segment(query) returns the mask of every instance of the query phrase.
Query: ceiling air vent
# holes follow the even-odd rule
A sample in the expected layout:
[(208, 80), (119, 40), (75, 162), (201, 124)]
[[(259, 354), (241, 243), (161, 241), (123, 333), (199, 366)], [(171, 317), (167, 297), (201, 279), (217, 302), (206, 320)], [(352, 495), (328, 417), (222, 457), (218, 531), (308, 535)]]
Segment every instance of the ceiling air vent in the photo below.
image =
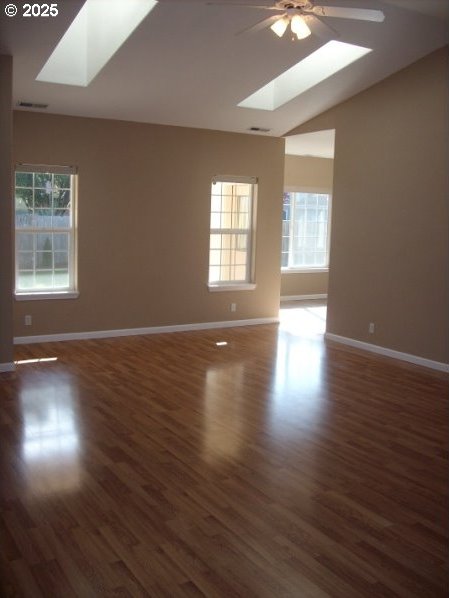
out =
[(248, 129), (249, 131), (258, 132), (268, 132), (271, 130), (268, 128), (253, 126)]
[(48, 108), (48, 104), (37, 103), (20, 101), (16, 104), (21, 107), (39, 109), (46, 109)]

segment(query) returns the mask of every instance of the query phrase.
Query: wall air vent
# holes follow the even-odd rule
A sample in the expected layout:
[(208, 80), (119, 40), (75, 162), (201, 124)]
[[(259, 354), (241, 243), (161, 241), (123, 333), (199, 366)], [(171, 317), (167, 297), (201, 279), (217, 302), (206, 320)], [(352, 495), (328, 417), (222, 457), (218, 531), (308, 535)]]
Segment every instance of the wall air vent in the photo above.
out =
[(17, 104), (17, 106), (27, 108), (42, 109), (46, 109), (48, 108), (48, 104), (37, 103), (20, 101)]
[(272, 129), (261, 127), (253, 126), (248, 129), (249, 131), (258, 132), (268, 132)]

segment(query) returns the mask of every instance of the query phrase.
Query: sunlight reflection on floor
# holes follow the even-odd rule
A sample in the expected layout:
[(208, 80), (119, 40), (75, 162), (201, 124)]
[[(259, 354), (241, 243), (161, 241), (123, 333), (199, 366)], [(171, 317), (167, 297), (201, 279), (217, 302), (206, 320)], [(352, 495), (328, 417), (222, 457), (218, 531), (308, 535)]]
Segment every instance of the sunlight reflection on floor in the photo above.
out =
[[(27, 488), (30, 494), (37, 496), (58, 495), (64, 492), (76, 490), (81, 485), (81, 470), (79, 455), (81, 446), (77, 420), (77, 398), (69, 377), (63, 374), (48, 374), (44, 382), (39, 379), (39, 369), (23, 377), (20, 392), (20, 400), (23, 421), (22, 456), (26, 469)], [(23, 360), (27, 363), (32, 360)]]
[(325, 393), (323, 391), (323, 371), (324, 347), (323, 338), (326, 322), (326, 306), (323, 301), (297, 301), (282, 304), (279, 314), (280, 321), (275, 374), (273, 381), (273, 399), (270, 412), (271, 428), (276, 435), (281, 435), (284, 440), (296, 439), (303, 434), (307, 436), (316, 427), (321, 425), (326, 413)]
[(280, 322), (280, 329), (293, 335), (307, 338), (324, 335), (326, 324), (326, 313), (327, 309), (326, 305), (320, 305), (312, 306), (309, 302), (302, 306), (300, 302), (296, 302), (298, 306), (292, 307), (281, 307), (279, 314)]

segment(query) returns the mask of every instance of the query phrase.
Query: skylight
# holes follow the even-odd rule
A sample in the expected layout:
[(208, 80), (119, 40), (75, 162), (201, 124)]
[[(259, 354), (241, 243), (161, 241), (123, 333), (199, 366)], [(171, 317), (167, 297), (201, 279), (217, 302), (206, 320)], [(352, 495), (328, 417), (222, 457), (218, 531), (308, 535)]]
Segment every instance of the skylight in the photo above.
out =
[(327, 43), (238, 104), (241, 107), (265, 110), (274, 110), (328, 78), (373, 50), (371, 49), (333, 40)]
[(40, 81), (80, 86), (87, 86), (107, 63), (110, 59), (157, 3), (156, 0), (87, 0), (81, 9), (40, 72), (36, 79)]

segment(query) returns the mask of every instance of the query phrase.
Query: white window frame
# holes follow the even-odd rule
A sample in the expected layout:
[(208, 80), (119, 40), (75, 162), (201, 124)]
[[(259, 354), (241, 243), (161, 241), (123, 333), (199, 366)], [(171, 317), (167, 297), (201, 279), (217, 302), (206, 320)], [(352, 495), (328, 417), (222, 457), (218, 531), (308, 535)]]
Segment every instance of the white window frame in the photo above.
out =
[[(251, 185), (250, 208), (250, 221), (248, 229), (220, 228), (213, 228), (210, 225), (209, 238), (209, 257), (211, 250), (211, 235), (216, 234), (242, 234), (246, 232), (247, 238), (247, 260), (246, 265), (247, 269), (245, 281), (230, 280), (226, 281), (211, 281), (209, 277), (210, 257), (208, 264), (208, 288), (210, 292), (223, 291), (232, 291), (253, 290), (256, 288), (255, 279), (255, 238), (256, 224), (257, 202), (257, 192), (258, 180), (256, 177), (225, 175), (216, 175), (212, 180), (212, 186), (217, 183), (246, 184)], [(210, 203), (210, 215), (212, 212), (212, 194), (211, 192)]]
[[(322, 272), (324, 273), (329, 271), (330, 240), (331, 236), (331, 223), (332, 201), (332, 192), (328, 189), (324, 189), (296, 187), (288, 187), (284, 189), (284, 193), (297, 193), (328, 195), (328, 215), (327, 228), (326, 251), (326, 266), (295, 266), (293, 265), (281, 266), (281, 274), (310, 273), (317, 273)], [(290, 235), (289, 240), (289, 250), (288, 254), (290, 262), (290, 256), (292, 255), (293, 235)], [(292, 218), (290, 220), (292, 223)]]
[[(77, 285), (77, 188), (78, 180), (76, 167), (72, 166), (65, 166), (34, 164), (25, 164), (21, 163), (16, 165), (15, 173), (25, 172), (26, 173), (45, 173), (69, 175), (71, 179), (71, 191), (70, 204), (71, 224), (69, 228), (45, 227), (38, 227), (32, 226), (22, 227), (18, 227), (16, 221), (16, 204), (14, 210), (14, 226), (15, 233), (43, 233), (47, 232), (56, 233), (69, 233), (68, 256), (68, 267), (69, 283), (67, 286), (55, 288), (42, 288), (18, 289), (18, 244), (16, 238), (15, 247), (15, 300), (70, 299), (79, 297)], [(14, 180), (14, 192), (16, 189), (16, 184)]]

